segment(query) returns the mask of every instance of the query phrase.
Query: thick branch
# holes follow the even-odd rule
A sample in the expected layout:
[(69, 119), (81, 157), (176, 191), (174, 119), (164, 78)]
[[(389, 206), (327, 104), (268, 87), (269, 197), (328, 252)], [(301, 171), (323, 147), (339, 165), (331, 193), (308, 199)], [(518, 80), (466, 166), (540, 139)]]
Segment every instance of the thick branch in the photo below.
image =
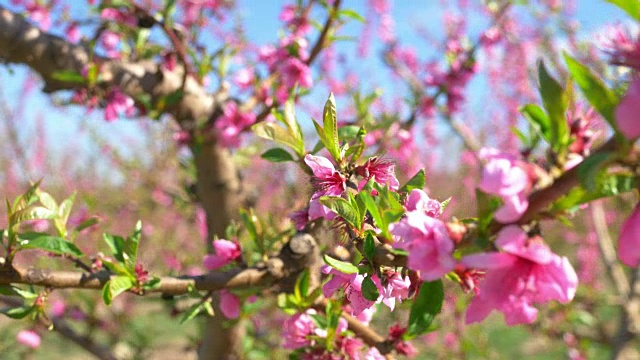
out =
[[(307, 234), (300, 234), (293, 237), (278, 256), (270, 259), (262, 266), (245, 269), (240, 269), (223, 272), (212, 272), (202, 275), (178, 277), (162, 277), (159, 287), (148, 291), (174, 295), (186, 294), (191, 289), (206, 291), (225, 289), (272, 285), (279, 280), (295, 275), (309, 264), (313, 258), (318, 256), (318, 251), (314, 238)], [(105, 272), (90, 273), (69, 271), (57, 271), (45, 269), (14, 269), (6, 266), (0, 269), (0, 284), (26, 284), (57, 288), (101, 289), (110, 278), (109, 274)]]
[[(55, 74), (62, 71), (70, 71), (80, 74), (92, 61), (100, 66), (100, 72), (104, 86), (117, 86), (125, 93), (135, 99), (144, 94), (150, 95), (153, 103), (166, 97), (181, 89), (184, 71), (181, 66), (174, 71), (168, 71), (151, 61), (127, 62), (109, 59), (99, 56), (83, 45), (73, 44), (60, 37), (43, 32), (19, 15), (13, 13), (0, 5), (0, 60), (8, 63), (25, 64), (41, 75), (45, 83), (44, 91), (48, 92), (85, 87), (85, 85), (56, 79)], [(194, 78), (188, 77), (184, 89), (184, 95), (181, 100), (166, 111), (179, 120), (207, 119), (212, 116), (222, 99), (208, 93)]]

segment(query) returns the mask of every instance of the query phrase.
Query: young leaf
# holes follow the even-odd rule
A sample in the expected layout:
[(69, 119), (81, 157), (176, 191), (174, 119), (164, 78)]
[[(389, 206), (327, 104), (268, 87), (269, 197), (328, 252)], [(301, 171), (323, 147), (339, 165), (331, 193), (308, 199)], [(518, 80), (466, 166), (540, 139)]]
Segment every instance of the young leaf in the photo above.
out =
[(605, 0), (608, 2), (618, 7), (624, 11), (634, 19), (640, 22), (640, 1), (636, 0)]
[(181, 325), (182, 324), (194, 318), (204, 310), (204, 305), (200, 302), (197, 303), (189, 307), (182, 315), (179, 321)]
[(331, 93), (325, 105), (323, 112), (323, 117), (324, 145), (337, 163), (340, 163), (342, 159), (340, 151), (339, 141), (338, 137), (337, 116), (334, 94)]
[(37, 219), (42, 220), (52, 220), (57, 217), (56, 213), (44, 207), (35, 206), (33, 207), (29, 207), (13, 212), (9, 218), (12, 225), (16, 225), (24, 221)]
[(137, 261), (137, 259), (139, 244), (142, 232), (142, 225), (141, 221), (137, 221), (133, 234), (126, 239), (123, 245), (123, 257), (125, 261), (125, 264), (130, 271), (133, 272)]
[(294, 161), (293, 157), (290, 153), (285, 150), (281, 148), (273, 148), (268, 150), (261, 155), (261, 158), (271, 162), (279, 162)]
[(584, 95), (589, 102), (608, 122), (612, 127), (616, 127), (614, 112), (618, 102), (616, 95), (606, 87), (602, 81), (590, 71), (590, 69), (573, 58), (569, 55), (565, 53), (564, 55), (569, 71), (573, 78), (581, 89)]
[(11, 318), (16, 319), (20, 319), (24, 318), (30, 314), (33, 310), (33, 306), (19, 306), (21, 307), (6, 308), (0, 309), (0, 312), (6, 315)]
[(330, 209), (335, 212), (341, 217), (353, 228), (357, 230), (361, 229), (363, 224), (362, 224), (358, 209), (345, 199), (337, 197), (332, 197), (324, 196), (320, 198), (320, 203), (326, 206)]
[(420, 190), (424, 189), (425, 184), (426, 180), (425, 171), (424, 169), (420, 169), (399, 191), (400, 192), (410, 193), (413, 189), (420, 189)]
[(106, 305), (110, 305), (115, 297), (128, 290), (133, 287), (134, 284), (132, 279), (127, 276), (115, 276), (105, 283), (103, 290), (103, 299)]
[(358, 272), (358, 268), (354, 265), (348, 262), (341, 261), (333, 258), (325, 254), (323, 258), (326, 264), (345, 274), (357, 274)]
[(410, 312), (409, 319), (408, 328), (405, 336), (410, 339), (427, 332), (435, 317), (441, 310), (444, 299), (444, 292), (443, 285), (441, 280), (429, 282), (423, 282), (419, 292), (415, 299)]
[(563, 88), (548, 72), (543, 61), (539, 61), (538, 70), (540, 93), (543, 103), (549, 117), (550, 123), (551, 144), (555, 151), (562, 151), (568, 144), (570, 132), (568, 124), (565, 117), (565, 113), (567, 108), (568, 102), (567, 96)]
[(376, 246), (375, 245), (375, 241), (371, 232), (369, 231), (368, 231), (365, 238), (363, 246), (363, 250), (365, 258), (371, 262), (372, 262), (375, 255)]
[(76, 232), (80, 232), (90, 227), (99, 223), (100, 222), (100, 218), (94, 216), (90, 218), (86, 220), (85, 220), (81, 223), (74, 229)]
[(526, 104), (518, 109), (529, 122), (542, 136), (547, 142), (551, 144), (553, 140), (551, 132), (551, 122), (549, 118), (545, 112), (538, 105), (532, 104)]
[(21, 244), (20, 249), (37, 249), (60, 255), (70, 255), (75, 257), (79, 257), (83, 256), (82, 251), (74, 244), (62, 238), (40, 233), (24, 233), (19, 235), (19, 238), (25, 240)]
[(285, 129), (275, 123), (267, 122), (261, 122), (252, 126), (252, 130), (257, 136), (283, 144), (291, 148), (300, 156), (304, 156), (304, 145), (301, 140), (298, 139)]
[(310, 284), (310, 274), (309, 269), (305, 269), (298, 277), (296, 283), (295, 291), (296, 297), (297, 297), (302, 300), (303, 299), (307, 297)]
[(125, 240), (121, 237), (116, 235), (106, 234), (106, 232), (103, 236), (104, 241), (106, 242), (115, 258), (116, 259), (121, 262), (124, 262), (124, 256), (123, 258), (124, 250), (124, 246)]
[(616, 157), (616, 152), (602, 152), (600, 153), (596, 153), (590, 156), (578, 165), (578, 178), (583, 187), (589, 191), (595, 191), (596, 187), (596, 178), (602, 169)]
[(362, 294), (365, 299), (372, 301), (377, 301), (377, 300), (379, 296), (379, 291), (377, 287), (370, 276), (368, 276), (363, 279), (361, 290), (362, 288)]

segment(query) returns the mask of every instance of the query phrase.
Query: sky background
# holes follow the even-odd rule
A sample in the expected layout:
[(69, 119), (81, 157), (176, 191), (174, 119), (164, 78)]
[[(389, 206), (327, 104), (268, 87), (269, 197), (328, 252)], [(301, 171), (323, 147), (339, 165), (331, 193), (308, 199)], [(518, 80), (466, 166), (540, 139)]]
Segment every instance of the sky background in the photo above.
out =
[[(21, 100), (26, 101), (25, 111), (18, 120), (22, 143), (31, 144), (36, 133), (35, 119), (42, 116), (46, 135), (38, 132), (37, 136), (46, 136), (51, 149), (50, 156), (55, 157), (74, 144), (87, 154), (100, 150), (87, 134), (91, 131), (103, 135), (106, 141), (127, 156), (132, 156), (143, 149), (138, 148), (144, 143), (139, 139), (140, 126), (155, 126), (145, 122), (130, 120), (120, 120), (113, 123), (105, 123), (101, 111), (97, 110), (90, 113), (80, 107), (54, 107), (50, 96), (40, 93), (38, 84), (29, 97), (24, 96), (23, 85), (27, 78), (28, 69), (21, 66), (11, 66), (10, 70), (0, 66), (0, 80), (4, 85), (1, 91), (3, 98), (11, 108)], [(405, 44), (411, 44), (417, 48), (422, 59), (435, 55), (434, 49), (417, 34), (416, 28), (426, 29), (433, 38), (443, 38), (442, 22), (444, 1), (427, 0), (419, 1), (393, 1), (393, 16), (395, 20), (397, 37)], [(239, 9), (237, 13), (244, 22), (247, 36), (253, 43), (262, 44), (275, 42), (282, 23), (277, 19), (284, 1), (240, 0), (238, 4)], [(600, 0), (576, 0), (575, 18), (580, 28), (579, 37), (589, 38), (605, 25), (626, 20), (625, 15), (615, 7)], [(368, 58), (355, 59), (355, 42), (343, 42), (338, 45), (338, 52), (344, 52), (350, 61), (356, 60), (359, 76), (365, 83), (382, 88), (383, 92), (392, 93), (402, 91), (385, 76), (384, 65), (377, 49), (373, 47)], [(486, 98), (481, 95), (488, 91), (485, 79), (478, 77), (469, 87), (469, 108), (481, 107)], [(473, 11), (465, 15), (470, 32), (474, 38), (487, 27), (487, 21)], [(343, 7), (354, 9), (363, 15), (367, 13), (366, 2), (362, 0), (345, 0)], [(320, 87), (311, 95), (311, 99), (320, 109), (328, 94), (326, 87)], [(72, 2), (71, 14), (86, 16), (85, 1)], [(363, 25), (353, 22), (343, 29), (342, 34), (358, 35)], [(0, 4), (11, 8), (9, 0), (0, 0)], [(309, 115), (298, 112), (299, 118)], [(475, 6), (476, 2), (470, 0), (469, 3)], [(338, 115), (342, 105), (339, 101)]]

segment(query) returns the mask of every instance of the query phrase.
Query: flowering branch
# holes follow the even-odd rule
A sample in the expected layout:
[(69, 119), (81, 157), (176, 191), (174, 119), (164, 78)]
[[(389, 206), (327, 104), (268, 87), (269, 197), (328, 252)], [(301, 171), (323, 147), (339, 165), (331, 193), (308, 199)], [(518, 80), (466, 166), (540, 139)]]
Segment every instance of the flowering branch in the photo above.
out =
[[(159, 285), (148, 292), (176, 295), (186, 294), (194, 289), (200, 291), (207, 291), (236, 288), (242, 288), (271, 285), (290, 276), (294, 277), (318, 256), (316, 243), (313, 237), (307, 234), (298, 234), (292, 238), (277, 256), (271, 258), (263, 265), (245, 269), (237, 269), (224, 272), (212, 272), (202, 275), (174, 277), (161, 277)], [(18, 269), (8, 266), (2, 266), (0, 270), (0, 284), (26, 284), (57, 288), (100, 289), (113, 277), (106, 271), (100, 271), (92, 273), (73, 271), (59, 271), (33, 268), (27, 269)]]

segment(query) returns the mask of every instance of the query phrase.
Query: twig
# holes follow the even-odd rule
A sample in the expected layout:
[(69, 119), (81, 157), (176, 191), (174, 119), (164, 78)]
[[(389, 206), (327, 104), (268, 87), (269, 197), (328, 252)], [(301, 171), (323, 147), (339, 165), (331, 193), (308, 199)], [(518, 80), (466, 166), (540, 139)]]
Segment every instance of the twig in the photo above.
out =
[[(112, 354), (109, 348), (99, 344), (89, 337), (81, 335), (74, 331), (63, 319), (57, 318), (53, 318), (51, 321), (53, 325), (53, 330), (57, 332), (70, 341), (74, 343), (93, 355), (102, 360), (117, 360), (116, 356)], [(15, 307), (23, 306), (23, 302), (19, 299), (6, 296), (0, 296), (0, 301), (10, 306)], [(50, 325), (46, 320), (41, 318), (39, 322), (46, 327)]]
[(621, 265), (617, 260), (614, 245), (608, 230), (608, 228), (602, 203), (599, 201), (591, 203), (591, 213), (595, 230), (597, 235), (598, 243), (603, 260), (607, 273), (611, 279), (617, 292), (622, 299), (629, 295), (629, 281)]

